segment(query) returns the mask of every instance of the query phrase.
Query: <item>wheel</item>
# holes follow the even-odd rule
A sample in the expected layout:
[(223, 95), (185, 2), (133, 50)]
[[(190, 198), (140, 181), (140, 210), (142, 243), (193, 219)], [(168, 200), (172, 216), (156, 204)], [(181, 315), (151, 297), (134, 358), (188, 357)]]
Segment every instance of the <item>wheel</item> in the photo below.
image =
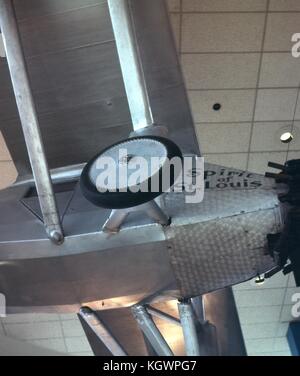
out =
[[(80, 182), (81, 189), (84, 197), (95, 205), (100, 207), (112, 209), (122, 209), (137, 206), (152, 200), (171, 188), (181, 171), (182, 163), (182, 154), (178, 146), (170, 140), (162, 137), (152, 136), (135, 137), (117, 143), (107, 148), (89, 161), (83, 170), (81, 175)], [(180, 168), (175, 167), (171, 163), (167, 183), (162, 178), (164, 173), (170, 164), (168, 163), (174, 158), (180, 164)]]

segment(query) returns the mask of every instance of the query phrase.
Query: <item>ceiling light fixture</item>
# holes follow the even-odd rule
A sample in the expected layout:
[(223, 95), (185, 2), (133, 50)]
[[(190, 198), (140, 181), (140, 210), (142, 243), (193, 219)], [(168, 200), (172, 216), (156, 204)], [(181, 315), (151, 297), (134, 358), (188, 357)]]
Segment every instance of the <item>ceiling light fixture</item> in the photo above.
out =
[(255, 280), (255, 284), (258, 286), (260, 286), (264, 284), (265, 282), (265, 278), (262, 276), (258, 275), (256, 279)]
[(293, 134), (290, 132), (285, 132), (281, 134), (280, 139), (282, 143), (286, 143), (287, 144), (291, 142), (294, 138)]

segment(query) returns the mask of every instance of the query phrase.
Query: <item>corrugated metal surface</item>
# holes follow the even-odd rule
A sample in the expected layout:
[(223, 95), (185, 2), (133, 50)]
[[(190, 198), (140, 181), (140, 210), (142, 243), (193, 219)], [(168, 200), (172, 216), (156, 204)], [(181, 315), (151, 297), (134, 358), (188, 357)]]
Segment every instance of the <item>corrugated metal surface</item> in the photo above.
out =
[[(105, 146), (127, 137), (131, 129), (131, 121), (107, 5), (105, 1), (79, 0), (74, 1), (66, 0), (55, 1), (15, 0), (14, 2), (23, 46), (45, 146), (46, 153), (50, 168), (85, 162)], [(186, 152), (197, 152), (198, 148), (188, 104), (164, 1), (132, 0), (132, 6), (139, 45), (155, 121), (168, 126), (171, 131), (171, 136)], [(28, 173), (30, 169), (5, 59), (0, 59), (0, 79), (1, 83), (0, 104), (0, 126), (17, 168), (20, 174)]]

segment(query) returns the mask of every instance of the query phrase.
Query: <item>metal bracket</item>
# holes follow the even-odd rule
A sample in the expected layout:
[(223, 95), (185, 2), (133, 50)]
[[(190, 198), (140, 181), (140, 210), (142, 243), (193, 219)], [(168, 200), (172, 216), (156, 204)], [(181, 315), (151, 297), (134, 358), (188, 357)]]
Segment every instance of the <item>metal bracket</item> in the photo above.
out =
[(109, 217), (101, 229), (105, 232), (112, 233), (118, 233), (122, 225), (126, 219), (129, 214), (135, 212), (144, 212), (151, 218), (156, 222), (162, 225), (166, 226), (170, 224), (170, 220), (168, 216), (167, 216), (156, 202), (153, 200), (149, 202), (135, 207), (124, 209), (117, 209), (112, 211)]

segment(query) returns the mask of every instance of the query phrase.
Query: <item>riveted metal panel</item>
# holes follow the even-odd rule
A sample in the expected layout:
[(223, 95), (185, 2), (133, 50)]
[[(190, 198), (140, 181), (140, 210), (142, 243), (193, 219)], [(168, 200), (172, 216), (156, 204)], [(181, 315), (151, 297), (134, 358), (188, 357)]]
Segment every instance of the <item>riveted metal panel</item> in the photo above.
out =
[(275, 210), (269, 210), (235, 216), (196, 224), (177, 227), (171, 227), (167, 233), (171, 244), (170, 252), (172, 265), (183, 296), (194, 296), (242, 282), (273, 267), (274, 263), (270, 256), (265, 255), (267, 242), (266, 234), (277, 230)]

